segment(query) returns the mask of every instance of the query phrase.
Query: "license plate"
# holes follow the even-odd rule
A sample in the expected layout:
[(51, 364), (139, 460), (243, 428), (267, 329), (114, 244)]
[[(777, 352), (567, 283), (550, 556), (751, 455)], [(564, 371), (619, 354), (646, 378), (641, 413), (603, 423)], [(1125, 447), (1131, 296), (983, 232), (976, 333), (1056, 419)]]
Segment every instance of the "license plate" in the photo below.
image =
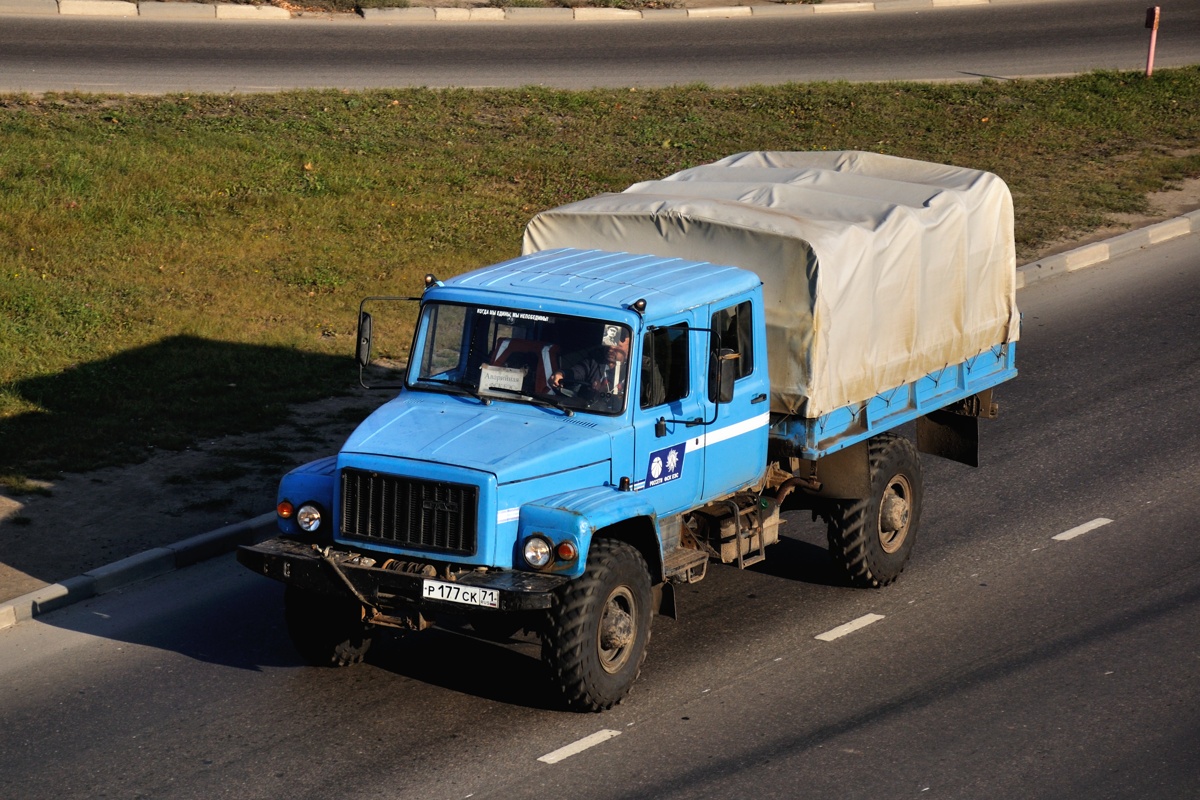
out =
[(494, 608), (499, 608), (499, 595), (497, 590), (426, 579), (423, 583), (423, 598), (456, 603)]

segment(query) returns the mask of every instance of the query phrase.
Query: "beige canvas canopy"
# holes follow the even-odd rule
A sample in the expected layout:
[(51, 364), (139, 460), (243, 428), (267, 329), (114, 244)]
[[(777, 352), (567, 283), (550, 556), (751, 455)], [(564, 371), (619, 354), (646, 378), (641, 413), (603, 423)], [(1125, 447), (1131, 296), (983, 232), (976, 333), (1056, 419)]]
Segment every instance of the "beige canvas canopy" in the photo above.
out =
[(739, 267), (755, 272), (764, 284), (773, 411), (814, 419), (843, 406), (859, 402), (1018, 338), (1012, 201), (1003, 180), (987, 172), (856, 151), (835, 152), (746, 152), (703, 166), (540, 213), (526, 227), (523, 252), (570, 247), (677, 257)]

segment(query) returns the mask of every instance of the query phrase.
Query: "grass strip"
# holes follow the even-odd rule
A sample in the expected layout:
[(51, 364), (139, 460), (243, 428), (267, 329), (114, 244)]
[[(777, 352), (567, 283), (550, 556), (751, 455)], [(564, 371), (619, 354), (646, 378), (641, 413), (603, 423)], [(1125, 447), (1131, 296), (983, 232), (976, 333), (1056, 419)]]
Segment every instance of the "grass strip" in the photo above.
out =
[(30, 479), (136, 461), (161, 448), (178, 449), (204, 438), (270, 428), (286, 419), (288, 405), (342, 392), (357, 378), (350, 356), (357, 299), (368, 294), (413, 294), (426, 272), (448, 275), (516, 255), (524, 222), (536, 211), (750, 149), (860, 149), (989, 170), (1006, 179), (1014, 194), (1019, 257), (1029, 260), (1050, 242), (1095, 230), (1113, 213), (1145, 211), (1146, 194), (1200, 173), (1200, 69), (1160, 70), (1151, 80), (1134, 73), (1097, 73), (1072, 78), (960, 84), (805, 84), (728, 90), (694, 86), (657, 90), (420, 90), (295, 92), (272, 95), (127, 97), (62, 94), (0, 97), (0, 476), (11, 489)]

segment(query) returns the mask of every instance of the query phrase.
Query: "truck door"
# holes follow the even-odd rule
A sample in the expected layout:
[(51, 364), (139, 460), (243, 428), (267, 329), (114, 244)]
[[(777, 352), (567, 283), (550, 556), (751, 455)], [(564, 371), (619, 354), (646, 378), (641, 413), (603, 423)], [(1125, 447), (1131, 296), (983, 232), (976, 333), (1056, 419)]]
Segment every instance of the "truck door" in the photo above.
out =
[(710, 307), (708, 358), (710, 377), (716, 370), (715, 352), (734, 361), (736, 377), (732, 401), (717, 405), (716, 380), (708, 379), (703, 411), (706, 421), (713, 420), (704, 431), (704, 447), (706, 468), (703, 492), (705, 499), (717, 497), (757, 482), (763, 474), (766, 463), (769, 417), (769, 380), (766, 367), (765, 323), (755, 316), (761, 314), (761, 304), (752, 302), (755, 295)]
[(693, 446), (703, 435), (702, 412), (704, 379), (696, 374), (701, 367), (705, 337), (694, 329), (689, 316), (682, 316), (657, 326), (643, 334), (638, 357), (642, 366), (637, 395), (632, 398), (635, 439), (635, 459), (632, 471), (634, 488), (650, 501), (659, 515), (681, 512), (699, 504), (704, 478), (704, 450)]

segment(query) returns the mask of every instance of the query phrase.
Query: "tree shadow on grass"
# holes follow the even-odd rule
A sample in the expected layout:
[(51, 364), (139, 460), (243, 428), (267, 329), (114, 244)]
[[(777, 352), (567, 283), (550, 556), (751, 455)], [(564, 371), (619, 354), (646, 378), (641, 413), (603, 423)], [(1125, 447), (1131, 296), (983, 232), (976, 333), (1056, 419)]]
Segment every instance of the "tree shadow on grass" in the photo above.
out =
[[(294, 434), (286, 444), (264, 442), (265, 453), (227, 457), (205, 447), (212, 441), (270, 431), (291, 422), (290, 408), (305, 401), (346, 394), (354, 375), (353, 360), (283, 348), (215, 342), (184, 335), (105, 359), (2, 387), (38, 409), (0, 420), (0, 599), (15, 597), (132, 555), (252, 517), (271, 507), (272, 487), (280, 474), (309, 456)], [(165, 455), (141, 468), (129, 468), (157, 454)]]
[(338, 394), (348, 386), (354, 373), (351, 359), (282, 348), (212, 341), (190, 336), (177, 336), (103, 360), (78, 365), (60, 373), (21, 381), (3, 387), (40, 410), (0, 420), (0, 475), (51, 477), (62, 471), (79, 472), (142, 461), (157, 450), (180, 450), (204, 438), (267, 430), (285, 421), (289, 405)]

